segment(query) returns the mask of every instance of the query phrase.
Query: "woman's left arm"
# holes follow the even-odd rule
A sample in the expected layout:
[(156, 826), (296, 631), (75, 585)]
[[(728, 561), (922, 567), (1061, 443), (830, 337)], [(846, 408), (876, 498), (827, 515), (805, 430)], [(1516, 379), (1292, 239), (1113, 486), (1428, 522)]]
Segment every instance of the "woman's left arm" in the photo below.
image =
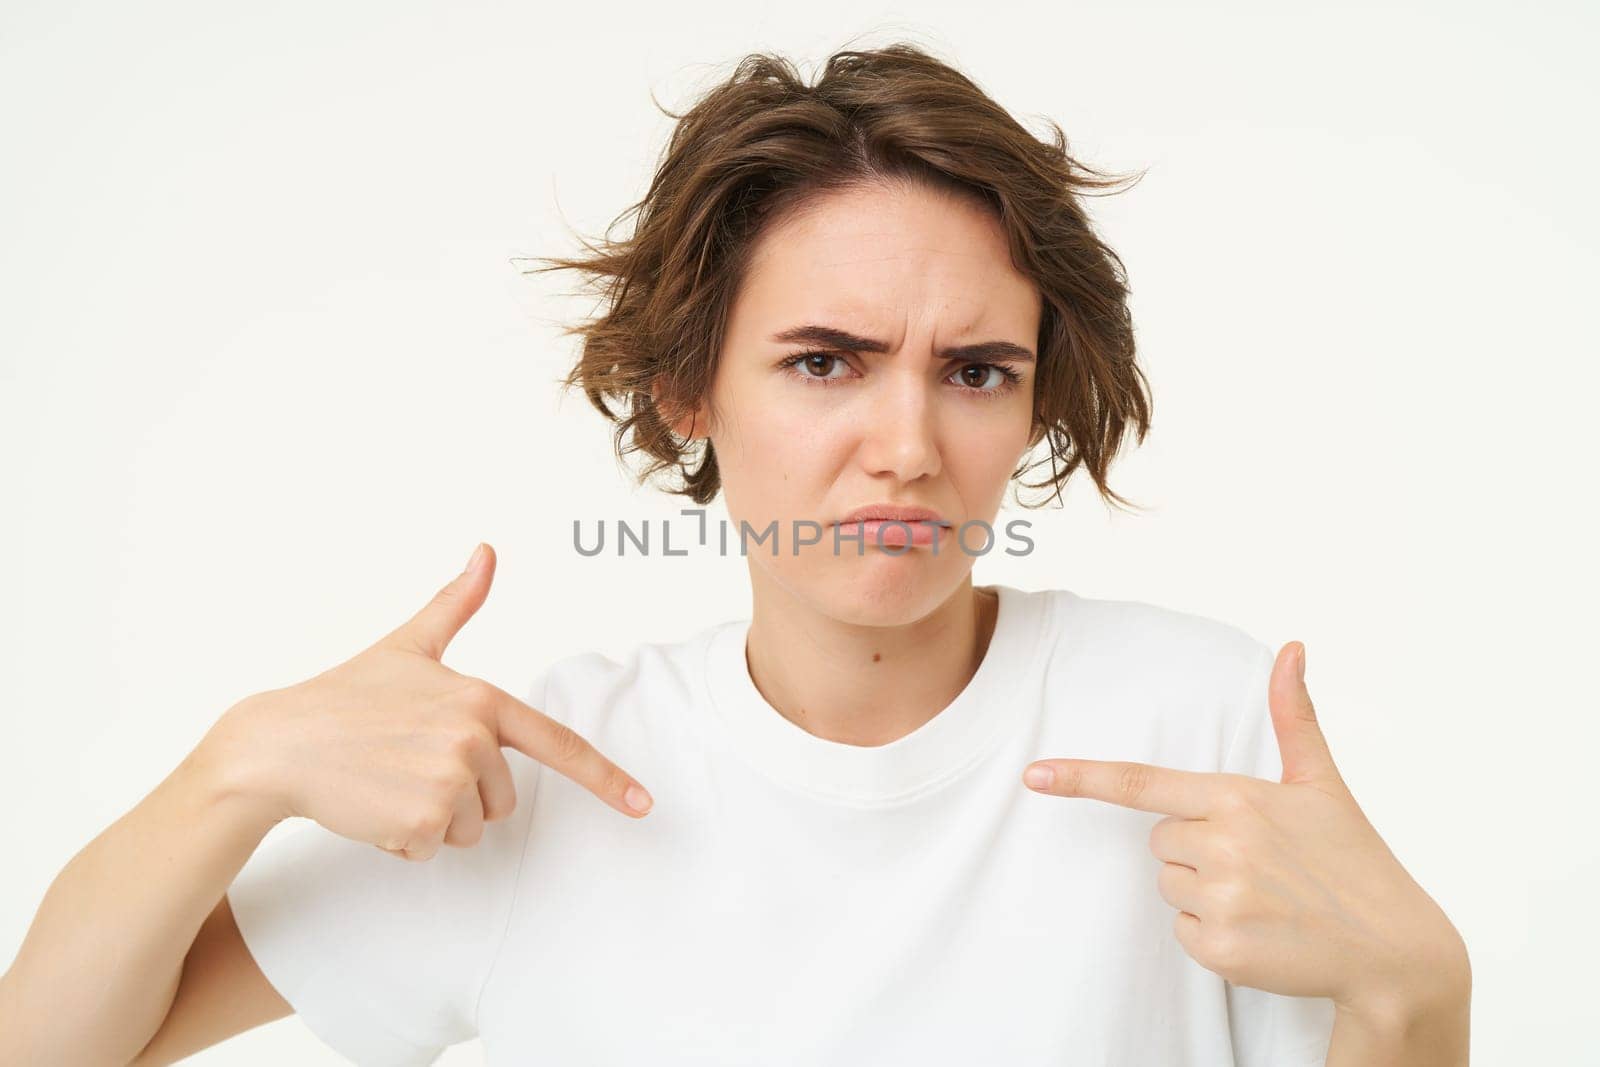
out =
[(1048, 783), (1023, 778), (1036, 791), (1067, 797), (1087, 797), (1168, 816), (1153, 825), (1149, 846), (1163, 863), (1156, 882), (1163, 899), (1176, 908), (1175, 934), (1189, 956), (1230, 982), (1285, 995), (1330, 998), (1337, 1009), (1326, 1067), (1459, 1067), (1468, 1063), (1470, 967), (1464, 940), (1434, 900), (1411, 878), (1363, 813), (1336, 768), (1304, 682), (1304, 645), (1293, 641), (1280, 650), (1268, 681), (1268, 704), (1283, 768), (1281, 783), (1241, 774), (1181, 771), (1142, 763), (1048, 758), (1028, 766), (1052, 771)]

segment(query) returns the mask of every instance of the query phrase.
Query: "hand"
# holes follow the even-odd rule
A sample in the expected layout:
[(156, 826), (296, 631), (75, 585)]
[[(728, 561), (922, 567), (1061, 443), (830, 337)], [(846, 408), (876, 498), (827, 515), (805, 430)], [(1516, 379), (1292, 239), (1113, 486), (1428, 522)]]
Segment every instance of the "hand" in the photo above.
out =
[(1052, 782), (1035, 788), (1052, 795), (1090, 798), (1168, 816), (1153, 825), (1150, 848), (1162, 862), (1156, 888), (1177, 911), (1173, 930), (1188, 955), (1231, 982), (1288, 995), (1330, 997), (1342, 1008), (1375, 1019), (1394, 1020), (1425, 1007), (1456, 1005), (1469, 979), (1465, 944), (1440, 908), (1407, 873), (1362, 812), (1334, 764), (1304, 681), (1304, 647), (1296, 642), (1280, 648), (1268, 685), (1268, 703), (1284, 770), (1279, 784), (1241, 774), (1188, 772), (1139, 763), (1050, 758), (1029, 766), (1051, 769)]
[(439, 662), (449, 642), (486, 599), (496, 562), (492, 548), (482, 544), (465, 570), (407, 622), (352, 659), (299, 684), (250, 697), (231, 708), (202, 740), (206, 761), (224, 768), (278, 817), (306, 816), (335, 832), (415, 861), (429, 859), (442, 843), (466, 848), (480, 841), (484, 823), (508, 817), (517, 805), (512, 776), (501, 747), (507, 745), (567, 776), (623, 813), (636, 817), (649, 810), (650, 797), (642, 787), (574, 731), (486, 681), (456, 673)]

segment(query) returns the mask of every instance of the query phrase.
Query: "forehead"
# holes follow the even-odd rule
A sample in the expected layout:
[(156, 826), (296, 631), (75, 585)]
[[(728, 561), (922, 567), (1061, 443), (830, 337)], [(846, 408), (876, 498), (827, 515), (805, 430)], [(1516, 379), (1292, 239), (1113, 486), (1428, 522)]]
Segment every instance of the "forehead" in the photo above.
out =
[(766, 315), (818, 315), (881, 316), (887, 313), (926, 314), (938, 306), (963, 319), (1036, 318), (1041, 303), (1035, 284), (1012, 265), (1004, 231), (990, 209), (971, 200), (923, 185), (860, 186), (814, 196), (771, 224), (758, 237), (737, 303)]

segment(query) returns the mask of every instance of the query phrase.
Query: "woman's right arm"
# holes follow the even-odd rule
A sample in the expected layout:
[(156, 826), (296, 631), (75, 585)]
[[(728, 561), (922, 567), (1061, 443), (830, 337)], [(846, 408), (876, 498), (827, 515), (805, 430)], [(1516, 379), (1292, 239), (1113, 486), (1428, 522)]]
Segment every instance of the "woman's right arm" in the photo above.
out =
[(243, 942), (225, 894), (270, 829), (287, 817), (305, 817), (340, 836), (406, 860), (428, 862), (444, 844), (469, 849), (483, 837), (485, 823), (508, 818), (517, 805), (513, 777), (501, 748), (512, 748), (578, 783), (624, 815), (639, 818), (650, 808), (644, 788), (571, 729), (487, 682), (451, 671), (439, 661), (450, 640), (485, 601), (494, 569), (494, 551), (483, 545), (469, 566), (411, 619), (350, 660), (301, 683), (248, 697), (228, 710), (177, 768), (135, 807), (82, 849), (53, 881), (10, 969), (0, 979), (0, 1066), (165, 1064), (293, 1010), (266, 980)]
[(264, 978), (247, 951), (228, 910), (225, 891), (271, 827), (283, 817), (201, 745), (139, 803), (76, 854), (51, 884), (10, 969), (0, 979), (0, 1065), (168, 1064), (233, 1034), (290, 1013), (291, 1009)]

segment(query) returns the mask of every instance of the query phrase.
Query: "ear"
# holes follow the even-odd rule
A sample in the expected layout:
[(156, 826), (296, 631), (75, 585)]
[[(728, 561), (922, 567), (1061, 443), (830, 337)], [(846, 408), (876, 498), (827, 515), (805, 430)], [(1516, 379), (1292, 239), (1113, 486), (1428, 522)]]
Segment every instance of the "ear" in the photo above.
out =
[(663, 422), (671, 432), (681, 439), (688, 440), (708, 437), (708, 415), (704, 403), (687, 410), (680, 410), (663, 402), (660, 384), (658, 380), (651, 386), (651, 397)]

